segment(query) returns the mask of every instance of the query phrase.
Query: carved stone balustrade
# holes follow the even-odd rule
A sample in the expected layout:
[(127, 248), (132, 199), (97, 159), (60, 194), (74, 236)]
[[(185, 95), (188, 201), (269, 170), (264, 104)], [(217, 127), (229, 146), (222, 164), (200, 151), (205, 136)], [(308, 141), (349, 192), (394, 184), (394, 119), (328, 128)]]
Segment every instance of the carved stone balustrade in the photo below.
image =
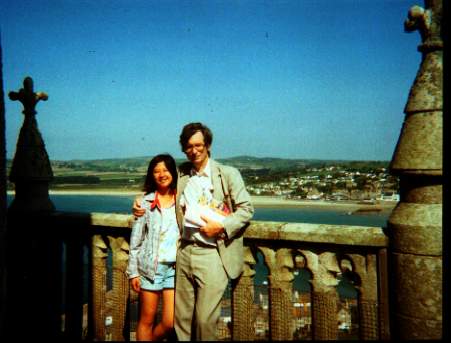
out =
[[(268, 271), (268, 335), (263, 339), (276, 340), (294, 340), (295, 318), (292, 298), (295, 270), (303, 268), (310, 272), (311, 303), (312, 340), (338, 339), (338, 304), (340, 300), (337, 288), (340, 277), (346, 274), (352, 275), (358, 296), (358, 334), (360, 339), (390, 339), (389, 328), (386, 260), (388, 241), (382, 228), (334, 225), (253, 221), (245, 233), (245, 264), (242, 276), (233, 282), (230, 302), (231, 310), (231, 325), (227, 327), (228, 335), (223, 335), (222, 339), (245, 340), (261, 339), (256, 334), (256, 318), (255, 279), (258, 254), (262, 255)], [(72, 310), (70, 322), (66, 321), (63, 336), (80, 338), (82, 333), (76, 333), (84, 319), (88, 324), (82, 336), (96, 340), (133, 340), (133, 313), (136, 309), (137, 294), (130, 290), (125, 272), (128, 258), (129, 242), (133, 218), (129, 215), (98, 213), (70, 213), (56, 212), (49, 215), (51, 224), (60, 229), (62, 241), (66, 244), (66, 251), (75, 251), (68, 246), (74, 243), (68, 236), (78, 236), (89, 251), (89, 265), (80, 260), (89, 283), (88, 297), (80, 296), (84, 290), (72, 291), (71, 296), (78, 292), (78, 299), (88, 299), (77, 304), (72, 304), (70, 308), (78, 307), (80, 311)], [(82, 306), (88, 307), (87, 318), (82, 318)], [(67, 227), (72, 231), (69, 235), (64, 233)], [(80, 318), (73, 318), (77, 313)], [(78, 242), (76, 248), (81, 249)]]

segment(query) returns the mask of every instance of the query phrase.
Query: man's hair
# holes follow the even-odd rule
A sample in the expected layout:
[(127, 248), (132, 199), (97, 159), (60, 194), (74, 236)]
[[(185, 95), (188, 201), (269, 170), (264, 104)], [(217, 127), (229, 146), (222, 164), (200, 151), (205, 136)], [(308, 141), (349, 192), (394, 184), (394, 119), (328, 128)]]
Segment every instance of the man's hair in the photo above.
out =
[(172, 156), (168, 154), (161, 154), (155, 156), (149, 163), (147, 173), (144, 184), (143, 190), (146, 194), (157, 191), (157, 186), (153, 175), (153, 171), (158, 163), (163, 162), (168, 170), (172, 176), (172, 181), (169, 187), (173, 190), (176, 190), (177, 184), (177, 179), (178, 175), (177, 170), (176, 163)]
[(190, 123), (184, 126), (180, 135), (179, 141), (181, 146), (182, 152), (185, 152), (188, 141), (196, 132), (201, 132), (204, 138), (204, 142), (207, 148), (211, 147), (213, 139), (213, 135), (210, 129), (206, 126), (201, 123), (198, 122), (194, 123)]

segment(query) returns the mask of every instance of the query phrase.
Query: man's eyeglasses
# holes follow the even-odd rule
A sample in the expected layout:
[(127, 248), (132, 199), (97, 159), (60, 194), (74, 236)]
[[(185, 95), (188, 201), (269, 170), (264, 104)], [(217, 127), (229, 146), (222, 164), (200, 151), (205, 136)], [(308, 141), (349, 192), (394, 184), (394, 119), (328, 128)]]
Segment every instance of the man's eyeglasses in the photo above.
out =
[(188, 145), (186, 146), (184, 151), (188, 153), (192, 152), (195, 148), (196, 151), (202, 151), (204, 149), (205, 145), (204, 143), (197, 143), (199, 144)]

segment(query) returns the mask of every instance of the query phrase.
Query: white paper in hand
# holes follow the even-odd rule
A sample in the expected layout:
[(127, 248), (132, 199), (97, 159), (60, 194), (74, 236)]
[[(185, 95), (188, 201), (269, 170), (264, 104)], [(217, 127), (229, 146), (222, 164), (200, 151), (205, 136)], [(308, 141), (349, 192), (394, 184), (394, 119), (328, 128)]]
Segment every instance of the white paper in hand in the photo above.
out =
[(198, 228), (203, 226), (206, 224), (204, 220), (202, 220), (201, 215), (207, 218), (218, 222), (223, 223), (225, 216), (218, 213), (211, 208), (207, 206), (203, 205), (192, 205), (187, 207), (185, 214), (185, 218), (187, 226), (197, 227)]

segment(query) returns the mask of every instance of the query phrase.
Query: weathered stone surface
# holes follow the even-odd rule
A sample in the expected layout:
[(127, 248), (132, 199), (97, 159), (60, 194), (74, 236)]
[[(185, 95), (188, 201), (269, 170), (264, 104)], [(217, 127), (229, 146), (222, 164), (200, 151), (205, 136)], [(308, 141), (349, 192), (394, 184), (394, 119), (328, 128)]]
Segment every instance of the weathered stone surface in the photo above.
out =
[[(377, 303), (377, 261), (376, 255), (372, 254), (368, 254), (364, 255), (360, 254), (346, 254), (345, 256), (352, 261), (351, 268), (352, 272), (358, 275), (361, 281), (360, 285), (357, 285), (357, 288), (360, 292), (359, 297), (365, 301)], [(341, 267), (342, 265), (349, 270), (349, 266), (345, 259), (339, 262)]]
[(246, 229), (244, 237), (257, 237), (261, 239), (280, 239), (280, 231), (286, 223), (282, 222), (270, 222), (252, 221), (251, 225)]
[(46, 153), (45, 145), (37, 126), (36, 118), (26, 118), (20, 132), (13, 162), (11, 167), (10, 178), (11, 182), (30, 181), (36, 180), (43, 181), (51, 181), (53, 178), (53, 173), (47, 152)]
[(107, 269), (106, 262), (108, 254), (107, 250), (107, 246), (102, 236), (100, 235), (95, 235), (92, 239), (91, 245), (92, 257), (91, 282), (93, 289), (91, 309), (90, 309), (93, 319), (93, 326), (92, 330), (94, 339), (100, 341), (105, 340), (106, 327), (105, 326), (106, 299), (107, 283)]
[(294, 261), (290, 249), (285, 248), (277, 249), (277, 250), (266, 247), (259, 247), (259, 249), (263, 254), (266, 263), (269, 269), (270, 275), (267, 277), (273, 282), (272, 285), (280, 281), (287, 282), (291, 282), (294, 278), (292, 271), (294, 267)]
[(394, 301), (391, 305), (393, 312), (393, 332), (396, 339), (441, 339), (442, 303), (442, 211), (443, 139), (443, 47), (441, 23), (442, 17), (442, 0), (425, 0), (425, 8), (415, 5), (409, 10), (404, 29), (409, 32), (418, 30), (423, 40), (418, 49), (422, 54), (422, 61), (415, 80), (411, 88), (405, 110), (405, 118), (400, 136), (390, 166), (391, 173), (399, 176), (401, 201), (392, 212), (388, 222), (388, 227), (391, 244)]
[[(443, 196), (441, 180), (435, 180), (439, 177), (431, 177), (427, 179), (423, 177), (422, 180), (429, 181), (430, 184), (419, 184), (413, 180), (409, 180), (410, 184), (406, 185), (404, 192), (404, 197), (403, 201), (407, 203), (413, 203), (436, 204), (442, 204)], [(437, 184), (432, 184), (433, 181)]]
[(262, 222), (266, 225), (259, 224), (259, 229), (254, 228), (254, 221), (248, 230), (246, 230), (245, 237), (255, 237), (255, 235), (261, 236), (274, 237), (273, 239), (280, 239), (293, 241), (316, 242), (338, 244), (355, 245), (384, 246), (388, 246), (388, 240), (383, 232), (382, 228), (341, 225), (313, 224), (303, 223), (288, 223), (284, 225), (277, 224), (273, 226), (268, 222)]
[(107, 236), (108, 240), (109, 240), (110, 246), (113, 252), (113, 262), (114, 266), (120, 265), (123, 270), (125, 271), (128, 261), (129, 257), (129, 253), (130, 247), (128, 241), (123, 237), (117, 237)]
[(24, 86), (17, 92), (9, 92), (9, 98), (14, 101), (20, 101), (24, 107), (23, 114), (25, 115), (24, 120), (17, 143), (16, 151), (11, 168), (10, 179), (12, 182), (49, 181), (53, 178), (53, 174), (48, 155), (46, 151), (44, 142), (39, 131), (35, 116), (36, 112), (35, 107), (40, 100), (46, 101), (48, 98), (47, 94), (42, 92), (34, 92), (33, 85), (33, 81), (31, 77), (26, 77), (23, 82)]
[(406, 106), (405, 111), (407, 113), (426, 111), (443, 108), (443, 70), (442, 61), (443, 57), (441, 51), (436, 51), (433, 53), (427, 54), (421, 65), (409, 95), (409, 99)]
[(91, 220), (92, 225), (106, 226), (115, 227), (127, 227), (131, 228), (133, 226), (134, 218), (132, 215), (128, 215), (109, 213), (96, 213), (94, 212), (90, 214)]
[(418, 318), (401, 315), (397, 314), (395, 318), (397, 324), (395, 330), (397, 333), (398, 331), (397, 337), (402, 340), (422, 340), (426, 337), (431, 340), (438, 340), (442, 339), (442, 321), (429, 320), (425, 320), (422, 318)]
[(23, 113), (25, 116), (19, 135), (9, 177), (11, 181), (15, 183), (15, 196), (9, 208), (10, 212), (26, 213), (29, 212), (50, 212), (56, 210), (49, 197), (48, 190), (48, 182), (53, 179), (53, 174), (48, 155), (35, 118), (35, 107), (40, 100), (47, 100), (48, 96), (42, 92), (35, 93), (33, 89), (33, 81), (30, 77), (26, 77), (23, 82), (24, 86), (17, 92), (9, 92), (9, 98), (14, 101), (20, 101), (24, 107)]
[(423, 174), (431, 173), (431, 175), (442, 175), (442, 164), (443, 158), (442, 154), (443, 148), (443, 118), (441, 110), (432, 112), (426, 112), (418, 113), (408, 116), (403, 125), (401, 136), (398, 142), (390, 167), (393, 171), (398, 170), (421, 170)]
[(254, 340), (255, 332), (254, 326), (255, 324), (254, 301), (254, 289), (253, 278), (249, 275), (243, 275), (238, 279), (233, 291), (232, 302), (232, 316), (234, 319), (232, 323), (233, 327), (232, 334), (232, 341), (250, 341)]
[(388, 239), (381, 228), (373, 227), (350, 226), (338, 225), (314, 224), (302, 224), (290, 223), (285, 226), (281, 234), (281, 239), (286, 239), (299, 240), (309, 242), (326, 242), (334, 244), (356, 245), (375, 246), (388, 246)]
[(313, 326), (313, 336), (314, 340), (322, 341), (323, 340), (338, 340), (338, 330), (337, 323), (338, 319), (337, 314), (337, 294), (332, 290), (325, 292), (318, 292), (314, 291), (312, 295), (313, 305), (314, 310), (312, 314)]
[(129, 281), (126, 272), (128, 261), (129, 244), (124, 237), (117, 237), (107, 236), (112, 250), (112, 259), (113, 263), (112, 274), (112, 284), (113, 284), (109, 300), (116, 305), (112, 307), (112, 315), (113, 321), (111, 327), (112, 341), (123, 341), (125, 340), (123, 328), (123, 324), (125, 321), (126, 316), (127, 300), (129, 292)]
[(378, 306), (376, 301), (360, 300), (359, 313), (360, 337), (361, 340), (379, 340), (378, 310)]
[(442, 204), (422, 204), (408, 203), (400, 202), (393, 211), (388, 221), (392, 246), (395, 251), (418, 254), (440, 256), (442, 255)]
[(55, 208), (48, 194), (48, 181), (35, 180), (28, 182), (17, 182), (15, 188), (15, 196), (8, 209), (9, 212), (15, 212), (18, 214), (18, 218), (26, 212), (31, 212), (35, 213), (40, 212), (52, 212)]
[(327, 251), (320, 254), (318, 254), (308, 250), (299, 250), (303, 254), (307, 261), (307, 267), (311, 272), (314, 278), (310, 281), (313, 287), (313, 290), (318, 293), (327, 293), (331, 292), (335, 294), (335, 288), (339, 282), (337, 278), (337, 274), (341, 271), (340, 270), (336, 256), (334, 252)]
[[(253, 291), (256, 260), (254, 254), (258, 249), (262, 252), (270, 273), (268, 277), (271, 335), (270, 340), (292, 339), (293, 327), (292, 295), (294, 276), (294, 269), (303, 267), (309, 270), (312, 276), (312, 315), (314, 319), (312, 334), (316, 339), (337, 339), (337, 306), (338, 296), (336, 290), (338, 282), (337, 275), (340, 271), (337, 259), (337, 251), (348, 258), (347, 266), (358, 274), (362, 283), (376, 283), (372, 274), (376, 271), (375, 256), (366, 254), (354, 254), (355, 249), (350, 244), (334, 245), (337, 236), (344, 230), (348, 236), (358, 231), (375, 230), (376, 236), (383, 235), (382, 228), (354, 227), (336, 225), (292, 224), (273, 222), (253, 221), (250, 226), (245, 247), (245, 261), (244, 272), (233, 290), (232, 323), (234, 340), (252, 340), (254, 336), (255, 308)], [(50, 216), (59, 226), (84, 231), (88, 230), (105, 232), (101, 235), (94, 234), (91, 245), (92, 253), (92, 282), (94, 289), (92, 307), (92, 318), (94, 318), (93, 334), (96, 340), (105, 340), (106, 331), (105, 318), (107, 311), (121, 324), (108, 327), (109, 332), (113, 332), (117, 340), (121, 339), (124, 317), (124, 300), (130, 294), (126, 292), (128, 284), (124, 274), (129, 247), (126, 235), (134, 220), (132, 215), (104, 213), (84, 213), (54, 212)], [(376, 293), (374, 286), (364, 284), (360, 290), (366, 297), (363, 314), (365, 318), (361, 324), (364, 331), (363, 337), (374, 338), (377, 318), (375, 310), (379, 305), (367, 298), (374, 298)], [(113, 290), (107, 292), (106, 282), (108, 249), (113, 249)], [(300, 227), (304, 238), (307, 237), (320, 227), (316, 237), (321, 239), (315, 242), (310, 236), (309, 242), (305, 242), (296, 237), (295, 232)], [(271, 241), (270, 236), (281, 237), (288, 232), (289, 238), (280, 242)], [(378, 247), (369, 236), (360, 242), (368, 241), (369, 246)], [(131, 292), (130, 297), (132, 302), (136, 301), (137, 293)], [(362, 247), (368, 246), (363, 243), (358, 250), (363, 251)], [(299, 245), (293, 245), (296, 240)]]
[(255, 269), (256, 261), (252, 253), (250, 248), (246, 245), (244, 248), (244, 266), (243, 270), (242, 277), (250, 277), (254, 276), (256, 272)]
[(292, 283), (294, 276), (292, 272), (294, 265), (292, 254), (290, 249), (282, 248), (276, 250), (266, 247), (259, 247), (259, 250), (263, 253), (265, 261), (269, 269), (269, 273), (268, 277), (269, 283), (269, 295), (271, 303), (270, 314), (271, 340), (287, 340), (291, 339), (290, 324), (291, 315), (290, 308), (291, 301)]
[[(252, 221), (250, 225), (245, 232), (244, 237), (249, 238), (267, 240), (279, 240), (311, 242), (350, 245), (356, 245), (378, 247), (388, 247), (388, 238), (384, 233), (382, 228), (376, 227), (372, 227), (341, 225), (314, 224), (302, 223), (290, 223), (263, 221)], [(134, 215), (109, 213), (101, 213), (91, 212), (89, 215), (91, 225), (124, 228), (131, 228), (134, 221)], [(57, 212), (52, 215), (55, 217), (64, 217), (73, 220), (81, 219), (86, 217), (87, 213), (69, 213)]]
[(442, 257), (433, 257), (394, 253), (393, 256), (393, 265), (395, 276), (396, 287), (394, 297), (398, 313), (408, 317), (417, 318), (422, 318), (425, 320), (442, 321)]

